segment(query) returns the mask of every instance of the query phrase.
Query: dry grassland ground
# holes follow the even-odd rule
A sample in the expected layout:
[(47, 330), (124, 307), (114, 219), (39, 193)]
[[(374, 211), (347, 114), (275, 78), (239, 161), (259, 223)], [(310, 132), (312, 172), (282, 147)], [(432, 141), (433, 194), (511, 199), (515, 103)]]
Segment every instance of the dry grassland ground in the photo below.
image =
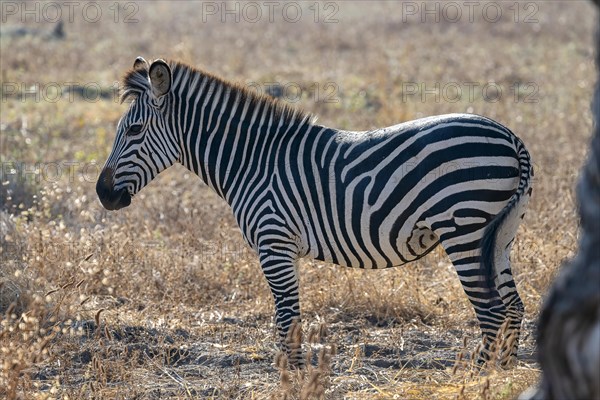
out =
[[(100, 3), (100, 18), (83, 1), (73, 8), (73, 19), (62, 2), (65, 40), (50, 39), (52, 6), (34, 1), (16, 4), (17, 15), (3, 8), (0, 63), (2, 87), (0, 138), (2, 163), (0, 303), (0, 397), (31, 399), (286, 398), (509, 399), (536, 381), (539, 372), (535, 361), (534, 328), (541, 302), (562, 261), (573, 254), (578, 233), (573, 186), (585, 156), (592, 123), (589, 105), (594, 79), (592, 36), (595, 21), (593, 6), (583, 1), (496, 2), (483, 14), (485, 1), (471, 11), (464, 2), (457, 2), (460, 18), (442, 2), (302, 2), (299, 21), (293, 9), (276, 2), (272, 13), (260, 1), (261, 18), (244, 3), (228, 2), (234, 14), (224, 14), (222, 2), (112, 2)], [(256, 258), (244, 243), (227, 206), (197, 178), (178, 166), (168, 170), (137, 196), (129, 209), (106, 213), (94, 193), (96, 177), (111, 148), (117, 120), (126, 108), (112, 95), (117, 81), (138, 55), (179, 59), (264, 91), (272, 81), (283, 85), (284, 100), (318, 114), (320, 123), (341, 128), (363, 130), (446, 112), (470, 112), (489, 116), (509, 126), (526, 142), (535, 163), (536, 177), (533, 199), (513, 251), (514, 274), (527, 310), (518, 366), (510, 370), (472, 371), (467, 361), (456, 363), (457, 355), (473, 351), (480, 337), (475, 318), (450, 263), (441, 251), (401, 268), (382, 271), (359, 271), (303, 260), (300, 279), (305, 332), (310, 336), (313, 365), (301, 376), (281, 372), (276, 354), (272, 299)], [(20, 17), (23, 6), (38, 11), (40, 22)], [(39, 30), (18, 38), (13, 29), (22, 26)], [(317, 334), (323, 324), (328, 335)], [(498, 8), (503, 16), (493, 23)]]

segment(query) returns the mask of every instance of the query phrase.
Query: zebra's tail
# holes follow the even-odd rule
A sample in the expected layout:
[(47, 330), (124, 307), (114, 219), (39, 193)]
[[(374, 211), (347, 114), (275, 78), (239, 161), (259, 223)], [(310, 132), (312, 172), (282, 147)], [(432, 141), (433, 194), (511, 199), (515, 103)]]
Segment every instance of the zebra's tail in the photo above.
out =
[(533, 167), (530, 156), (524, 145), (518, 137), (514, 136), (516, 143), (516, 148), (519, 165), (519, 174), (520, 178), (518, 188), (509, 200), (507, 204), (486, 227), (481, 242), (481, 262), (482, 274), (485, 278), (488, 287), (492, 289), (496, 287), (494, 282), (496, 274), (501, 272), (495, 270), (495, 258), (498, 250), (496, 250), (498, 234), (507, 221), (513, 220), (517, 224), (514, 228), (515, 233), (518, 226), (518, 222), (516, 212), (522, 209), (521, 214), (517, 216), (522, 218), (524, 211), (522, 204), (523, 196), (530, 196), (532, 191), (532, 178), (534, 175)]

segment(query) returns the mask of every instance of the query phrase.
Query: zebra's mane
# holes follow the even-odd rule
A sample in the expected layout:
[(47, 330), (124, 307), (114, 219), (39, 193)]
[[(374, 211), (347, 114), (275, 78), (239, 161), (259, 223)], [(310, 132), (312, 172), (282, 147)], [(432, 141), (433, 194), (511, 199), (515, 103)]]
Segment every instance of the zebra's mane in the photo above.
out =
[(120, 97), (121, 104), (128, 99), (135, 100), (139, 96), (145, 92), (151, 90), (150, 83), (148, 79), (148, 69), (130, 69), (125, 75), (122, 80), (122, 91)]
[[(243, 85), (243, 84), (227, 80), (218, 76), (183, 63), (175, 61), (166, 61), (171, 67), (173, 78), (173, 82), (177, 82), (177, 78), (180, 74), (187, 75), (182, 79), (187, 79), (187, 83), (193, 81), (194, 75), (199, 74), (203, 79), (208, 79), (207, 84), (214, 82), (217, 86), (223, 86), (223, 88), (230, 91), (230, 95), (239, 99), (238, 101), (242, 104), (249, 102), (248, 114), (250, 115), (257, 107), (264, 106), (266, 111), (271, 113), (276, 121), (283, 117), (284, 121), (290, 123), (307, 123), (311, 124), (316, 121), (316, 117), (310, 113), (292, 106), (282, 101), (265, 94), (259, 93), (250, 88)], [(151, 86), (148, 77), (148, 69), (139, 68), (129, 70), (125, 75), (123, 79), (123, 89), (120, 97), (121, 102), (131, 99), (133, 100), (145, 92), (151, 90)]]

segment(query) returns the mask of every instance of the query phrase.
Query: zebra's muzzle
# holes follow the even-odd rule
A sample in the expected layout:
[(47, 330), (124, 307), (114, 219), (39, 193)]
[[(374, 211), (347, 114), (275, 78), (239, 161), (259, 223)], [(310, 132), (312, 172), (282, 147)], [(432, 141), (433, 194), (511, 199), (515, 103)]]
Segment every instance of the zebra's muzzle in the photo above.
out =
[(108, 210), (117, 210), (129, 206), (131, 202), (131, 196), (127, 189), (123, 188), (117, 191), (114, 190), (113, 178), (114, 172), (112, 169), (107, 167), (101, 173), (98, 179), (96, 187), (96, 192), (104, 208)]

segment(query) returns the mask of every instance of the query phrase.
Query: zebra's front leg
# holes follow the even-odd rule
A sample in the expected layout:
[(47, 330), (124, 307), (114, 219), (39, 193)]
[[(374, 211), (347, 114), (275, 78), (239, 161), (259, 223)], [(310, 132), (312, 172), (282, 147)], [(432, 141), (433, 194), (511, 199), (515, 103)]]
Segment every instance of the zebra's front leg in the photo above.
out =
[(280, 346), (287, 355), (290, 366), (300, 368), (304, 366), (304, 359), (301, 347), (302, 343), (302, 338), (300, 320), (299, 285), (297, 273), (297, 258), (288, 253), (269, 250), (260, 252), (260, 263), (274, 298), (275, 304), (275, 318), (280, 340)]

